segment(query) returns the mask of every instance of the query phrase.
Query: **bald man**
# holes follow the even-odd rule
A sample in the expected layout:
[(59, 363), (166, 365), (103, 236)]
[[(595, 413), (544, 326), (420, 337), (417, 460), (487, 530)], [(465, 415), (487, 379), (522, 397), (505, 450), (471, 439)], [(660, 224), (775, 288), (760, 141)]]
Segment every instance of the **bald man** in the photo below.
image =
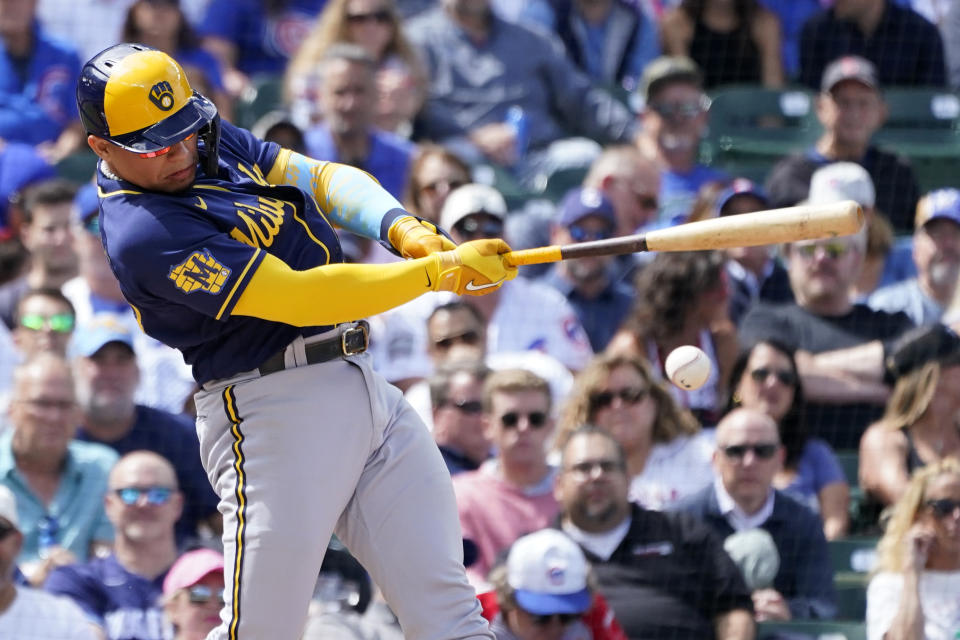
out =
[(766, 530), (773, 539), (780, 556), (780, 568), (771, 585), (753, 591), (755, 615), (758, 621), (818, 618), (833, 618), (836, 614), (833, 574), (820, 518), (808, 508), (772, 487), (773, 477), (783, 464), (784, 454), (776, 422), (765, 414), (754, 410), (735, 409), (718, 422), (716, 433), (716, 449), (713, 456), (715, 482), (680, 505), (680, 509), (701, 520), (723, 538), (737, 532), (758, 528)]
[(178, 487), (174, 469), (166, 459), (154, 453), (140, 450), (124, 455), (111, 470), (105, 502), (107, 515), (115, 530), (114, 553), (87, 563), (59, 568), (50, 575), (45, 586), (48, 591), (71, 597), (84, 611), (100, 637), (112, 640), (163, 640), (169, 631), (159, 606), (164, 576), (177, 557), (174, 526), (183, 508), (183, 497)]

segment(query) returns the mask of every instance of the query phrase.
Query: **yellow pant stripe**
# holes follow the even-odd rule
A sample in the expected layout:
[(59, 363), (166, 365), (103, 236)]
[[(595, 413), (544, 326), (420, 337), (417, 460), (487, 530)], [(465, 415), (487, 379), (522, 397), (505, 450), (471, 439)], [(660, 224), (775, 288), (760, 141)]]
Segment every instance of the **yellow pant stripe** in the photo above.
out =
[(240, 609), (241, 579), (244, 556), (244, 537), (246, 525), (246, 481), (244, 467), (244, 456), (242, 446), (244, 437), (240, 429), (241, 420), (237, 410), (233, 384), (225, 388), (223, 392), (223, 400), (226, 413), (231, 423), (231, 432), (234, 439), (233, 448), (236, 479), (235, 494), (238, 507), (237, 512), (237, 523), (235, 535), (235, 550), (232, 597), (232, 607), (231, 618), (228, 628), (230, 640), (237, 640), (238, 636), (237, 631), (240, 619)]

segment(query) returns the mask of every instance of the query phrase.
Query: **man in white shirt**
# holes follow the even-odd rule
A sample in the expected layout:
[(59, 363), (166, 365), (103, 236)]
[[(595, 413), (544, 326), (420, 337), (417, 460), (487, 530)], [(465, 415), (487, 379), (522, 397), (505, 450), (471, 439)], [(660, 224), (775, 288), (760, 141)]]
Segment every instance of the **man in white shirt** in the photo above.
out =
[(94, 636), (80, 609), (70, 600), (17, 584), (14, 579), (17, 557), (23, 542), (23, 536), (19, 529), (15, 497), (8, 488), (0, 485), (0, 637), (21, 640), (94, 640)]

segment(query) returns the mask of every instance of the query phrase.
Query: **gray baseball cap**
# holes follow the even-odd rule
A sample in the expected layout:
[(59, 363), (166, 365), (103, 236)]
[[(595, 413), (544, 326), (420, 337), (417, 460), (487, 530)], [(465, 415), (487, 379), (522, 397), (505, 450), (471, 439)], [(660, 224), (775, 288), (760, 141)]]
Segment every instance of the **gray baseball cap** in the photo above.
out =
[(822, 76), (821, 87), (822, 92), (830, 92), (840, 82), (851, 80), (856, 81), (876, 91), (880, 92), (880, 84), (875, 64), (860, 56), (848, 55), (834, 60), (826, 68)]

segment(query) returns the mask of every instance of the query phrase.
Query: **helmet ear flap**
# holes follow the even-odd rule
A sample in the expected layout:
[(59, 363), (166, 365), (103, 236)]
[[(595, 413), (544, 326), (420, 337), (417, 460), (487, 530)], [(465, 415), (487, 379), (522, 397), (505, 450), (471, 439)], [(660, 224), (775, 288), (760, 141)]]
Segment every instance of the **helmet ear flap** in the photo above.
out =
[(221, 129), (220, 116), (218, 112), (211, 121), (198, 130), (198, 137), (203, 141), (206, 154), (206, 160), (204, 166), (204, 171), (208, 177), (217, 177), (219, 170), (218, 160), (219, 158), (219, 145)]

